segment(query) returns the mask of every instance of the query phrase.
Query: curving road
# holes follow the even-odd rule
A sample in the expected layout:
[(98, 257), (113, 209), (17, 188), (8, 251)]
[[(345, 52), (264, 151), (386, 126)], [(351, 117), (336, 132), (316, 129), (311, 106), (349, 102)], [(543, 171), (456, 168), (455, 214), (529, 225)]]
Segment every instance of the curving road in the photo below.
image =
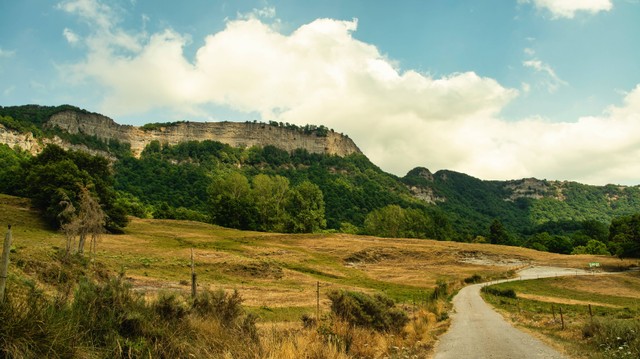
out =
[[(492, 358), (521, 358), (525, 359), (532, 358), (566, 358), (566, 357), (537, 339), (515, 328), (504, 320), (502, 316), (495, 312), (480, 296), (480, 289), (484, 284), (477, 284), (462, 288), (453, 300), (454, 312), (451, 326), (446, 334), (442, 336), (435, 349), (435, 359)], [(542, 267), (533, 267), (519, 272), (520, 277), (516, 279), (531, 279), (567, 275), (587, 274), (586, 272), (573, 269)]]

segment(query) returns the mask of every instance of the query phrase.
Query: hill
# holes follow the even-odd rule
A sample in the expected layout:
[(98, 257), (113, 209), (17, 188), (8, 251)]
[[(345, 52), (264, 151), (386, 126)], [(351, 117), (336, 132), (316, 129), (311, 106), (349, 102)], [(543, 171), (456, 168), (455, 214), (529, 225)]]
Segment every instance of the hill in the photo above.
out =
[[(0, 108), (0, 141), (12, 148), (19, 147), (38, 154), (47, 143), (106, 157), (112, 164), (115, 202), (130, 214), (143, 218), (189, 219), (249, 230), (291, 232), (327, 230), (392, 237), (434, 238), (444, 240), (487, 242), (516, 245), (567, 254), (576, 250), (594, 252), (596, 247), (615, 254), (619, 249), (608, 231), (612, 220), (640, 212), (640, 186), (593, 186), (564, 181), (539, 180), (534, 178), (506, 181), (485, 181), (460, 173), (444, 170), (434, 173), (421, 167), (412, 170), (402, 178), (386, 173), (369, 161), (351, 140), (321, 126), (300, 127), (288, 124), (236, 123), (158, 123), (137, 127), (119, 125), (109, 118), (69, 106), (48, 107), (32, 105)], [(6, 147), (1, 152), (6, 164), (3, 171), (11, 173), (28, 162), (27, 155), (14, 153)], [(267, 197), (264, 191), (273, 191), (279, 187), (284, 197), (278, 200), (274, 191)], [(31, 196), (13, 188), (13, 192), (4, 185), (4, 193)]]

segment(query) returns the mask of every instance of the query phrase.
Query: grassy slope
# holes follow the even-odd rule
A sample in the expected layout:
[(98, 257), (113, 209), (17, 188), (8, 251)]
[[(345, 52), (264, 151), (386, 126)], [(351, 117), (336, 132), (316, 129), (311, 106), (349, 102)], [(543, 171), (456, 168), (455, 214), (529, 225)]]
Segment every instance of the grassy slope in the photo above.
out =
[[(124, 269), (136, 289), (153, 296), (159, 291), (189, 291), (190, 269), (190, 249), (194, 249), (199, 285), (214, 288), (239, 289), (248, 308), (260, 315), (263, 321), (298, 321), (301, 313), (314, 313), (316, 296), (316, 282), (321, 282), (321, 309), (327, 312), (328, 302), (324, 293), (333, 289), (347, 288), (370, 292), (382, 292), (399, 301), (409, 303), (430, 293), (439, 279), (453, 283), (475, 274), (485, 277), (499, 277), (516, 266), (529, 263), (580, 268), (595, 259), (607, 267), (632, 264), (608, 257), (578, 256), (564, 256), (514, 247), (403, 239), (386, 239), (338, 234), (292, 235), (239, 231), (195, 222), (139, 219), (133, 218), (124, 235), (104, 235), (99, 243), (94, 263), (114, 274)], [(63, 236), (46, 228), (34, 210), (30, 209), (28, 200), (0, 194), (0, 223), (13, 223), (14, 252), (11, 256), (10, 280), (31, 280), (46, 290), (47, 286), (42, 271), (56, 269), (46, 267), (56, 248), (65, 246)], [(463, 261), (470, 258), (494, 265), (473, 264)], [(519, 260), (500, 265), (505, 259)]]

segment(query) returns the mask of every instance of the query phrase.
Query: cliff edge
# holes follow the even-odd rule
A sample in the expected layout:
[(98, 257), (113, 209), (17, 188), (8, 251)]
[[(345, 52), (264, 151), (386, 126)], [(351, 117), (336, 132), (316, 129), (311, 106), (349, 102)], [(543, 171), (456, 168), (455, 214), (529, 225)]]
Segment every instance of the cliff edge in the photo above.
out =
[(290, 152), (296, 149), (304, 149), (311, 153), (316, 153), (343, 156), (361, 152), (352, 140), (348, 137), (330, 130), (321, 135), (316, 132), (306, 133), (301, 130), (253, 122), (214, 122), (210, 123), (192, 122), (185, 122), (154, 126), (152, 129), (118, 124), (110, 118), (98, 114), (69, 111), (56, 112), (44, 125), (51, 128), (57, 127), (61, 130), (73, 134), (80, 133), (96, 137), (103, 140), (117, 139), (118, 141), (130, 143), (133, 155), (137, 157), (150, 142), (155, 140), (172, 145), (188, 141), (201, 141), (208, 140), (217, 141), (235, 147), (267, 146), (271, 145)]

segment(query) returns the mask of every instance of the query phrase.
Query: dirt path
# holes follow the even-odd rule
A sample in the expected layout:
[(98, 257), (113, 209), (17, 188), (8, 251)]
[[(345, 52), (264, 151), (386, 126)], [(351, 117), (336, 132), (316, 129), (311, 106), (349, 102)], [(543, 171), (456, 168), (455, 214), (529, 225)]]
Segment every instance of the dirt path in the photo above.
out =
[[(567, 358), (560, 353), (533, 337), (520, 331), (507, 322), (487, 304), (483, 300), (480, 295), (480, 289), (484, 284), (476, 284), (464, 288), (453, 298), (454, 312), (450, 329), (440, 340), (435, 349), (435, 359), (489, 358)], [(567, 275), (586, 274), (586, 272), (573, 269), (542, 267), (532, 267), (519, 272), (519, 279), (531, 279)]]

